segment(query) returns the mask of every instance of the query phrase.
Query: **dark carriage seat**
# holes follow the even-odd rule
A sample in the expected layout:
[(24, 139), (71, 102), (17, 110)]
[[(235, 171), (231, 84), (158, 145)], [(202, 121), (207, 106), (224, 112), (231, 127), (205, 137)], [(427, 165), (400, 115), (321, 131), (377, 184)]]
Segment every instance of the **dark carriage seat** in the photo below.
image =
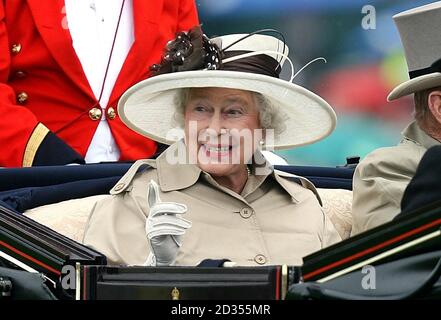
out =
[[(74, 166), (60, 166), (4, 169), (0, 169), (0, 203), (41, 223), (77, 241), (81, 241), (86, 221), (95, 202), (108, 196), (109, 191), (129, 168), (132, 163), (106, 163)], [(312, 181), (318, 189), (323, 201), (325, 211), (330, 217), (337, 229), (344, 238), (349, 236), (352, 223), (351, 215), (352, 187), (352, 177), (354, 169), (343, 167), (339, 168), (300, 166), (276, 166), (276, 169), (303, 176)]]
[[(17, 189), (60, 185), (66, 183), (82, 181), (91, 181), (112, 177), (121, 177), (130, 167), (132, 163), (104, 163), (100, 164), (92, 164), (73, 166), (49, 166), (25, 168), (6, 168), (0, 169), (0, 192), (8, 191)], [(352, 190), (352, 179), (354, 167), (336, 167), (293, 166), (289, 165), (287, 166), (275, 166), (276, 169), (288, 172), (309, 178), (318, 188), (339, 188), (348, 190)]]

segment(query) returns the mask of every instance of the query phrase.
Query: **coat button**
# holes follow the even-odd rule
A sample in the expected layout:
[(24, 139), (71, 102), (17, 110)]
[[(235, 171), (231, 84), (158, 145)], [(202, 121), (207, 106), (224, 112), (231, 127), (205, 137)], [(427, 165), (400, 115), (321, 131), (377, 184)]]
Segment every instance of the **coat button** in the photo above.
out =
[(258, 254), (260, 255), (257, 255), (254, 259), (255, 262), (260, 265), (264, 265), (267, 261), (266, 257), (264, 255)]
[(20, 53), (20, 52), (22, 48), (21, 44), (13, 44), (11, 50), (11, 52), (14, 54), (16, 54)]
[(25, 104), (27, 101), (29, 97), (27, 93), (26, 92), (22, 92), (17, 95), (17, 102), (20, 104)]
[(22, 78), (26, 77), (26, 73), (22, 71), (17, 71), (15, 74), (16, 78)]
[(90, 119), (95, 121), (101, 119), (102, 114), (102, 110), (99, 108), (93, 108), (89, 111), (89, 115)]
[(113, 107), (109, 107), (107, 110), (107, 114), (109, 119), (112, 120), (114, 120), (116, 117), (116, 112), (114, 108)]
[(251, 217), (254, 212), (254, 210), (249, 208), (244, 208), (240, 210), (240, 214), (242, 218), (247, 219)]
[(118, 191), (122, 190), (125, 186), (125, 185), (124, 183), (120, 183), (118, 184), (114, 187), (115, 192), (116, 191)]

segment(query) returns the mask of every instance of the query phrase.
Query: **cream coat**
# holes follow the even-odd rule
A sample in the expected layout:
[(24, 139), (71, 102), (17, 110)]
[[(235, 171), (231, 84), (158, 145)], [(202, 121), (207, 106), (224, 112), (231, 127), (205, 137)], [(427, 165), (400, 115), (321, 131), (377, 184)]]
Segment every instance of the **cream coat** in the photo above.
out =
[(405, 189), (415, 173), (418, 165), (423, 155), (431, 146), (438, 145), (439, 142), (426, 134), (414, 120), (402, 133), (403, 138), (398, 146), (377, 149), (371, 153), (358, 165), (354, 174), (353, 183), (353, 200), (352, 209), (353, 221), (352, 236), (390, 221), (400, 212), (401, 206), (401, 200)]
[[(112, 198), (98, 202), (94, 208), (85, 231), (84, 243), (96, 249), (106, 255), (110, 264), (122, 264), (139, 265), (144, 263), (149, 252), (145, 228), (146, 218), (149, 212), (147, 197), (148, 183), (152, 179), (159, 183), (161, 200), (187, 204), (188, 210), (184, 217), (192, 222), (192, 227), (184, 234), (183, 243), (178, 254), (176, 265), (195, 266), (204, 259), (228, 259), (244, 266), (252, 266), (281, 264), (300, 265), (304, 256), (342, 240), (321, 208), (315, 188), (308, 180), (285, 173), (274, 171), (267, 175), (255, 175), (255, 167), (241, 195), (221, 186), (208, 174), (202, 171), (196, 165), (182, 164), (170, 165), (166, 158), (166, 154), (172, 152), (170, 147), (156, 160), (142, 160), (135, 163), (127, 173), (111, 191)], [(142, 169), (143, 164), (149, 165)]]

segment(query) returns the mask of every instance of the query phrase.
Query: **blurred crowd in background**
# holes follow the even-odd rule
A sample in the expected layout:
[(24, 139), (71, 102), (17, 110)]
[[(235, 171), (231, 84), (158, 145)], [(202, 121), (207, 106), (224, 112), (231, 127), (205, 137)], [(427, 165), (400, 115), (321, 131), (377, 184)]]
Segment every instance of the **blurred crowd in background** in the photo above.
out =
[[(204, 32), (211, 37), (231, 33), (246, 33), (266, 28), (277, 29), (283, 34), (290, 49), (290, 57), (293, 61), (297, 70), (315, 58), (325, 57), (328, 63), (316, 62), (307, 68), (295, 78), (294, 82), (314, 91), (320, 95), (331, 104), (337, 113), (338, 121), (337, 128), (331, 136), (313, 145), (298, 148), (277, 153), (285, 158), (290, 164), (301, 165), (334, 166), (345, 164), (347, 156), (364, 156), (374, 149), (397, 144), (400, 139), (400, 132), (411, 119), (413, 107), (412, 97), (404, 98), (392, 103), (387, 102), (386, 97), (393, 87), (407, 79), (407, 68), (399, 36), (392, 19), (393, 14), (433, 1), (411, 0), (370, 0), (288, 0), (196, 0)], [(371, 28), (365, 28), (362, 23), (367, 14), (374, 14), (374, 20), (368, 21)], [(282, 73), (282, 78), (289, 79), (290, 70), (287, 63)]]

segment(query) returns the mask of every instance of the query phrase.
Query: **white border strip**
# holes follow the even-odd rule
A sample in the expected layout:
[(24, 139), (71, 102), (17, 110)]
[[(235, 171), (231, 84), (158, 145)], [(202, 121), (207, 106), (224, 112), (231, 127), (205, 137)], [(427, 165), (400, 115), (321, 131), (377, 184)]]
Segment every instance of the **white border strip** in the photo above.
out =
[(288, 289), (288, 267), (285, 263), (281, 268), (281, 300), (285, 300), (286, 298), (287, 293)]
[(331, 280), (351, 272), (364, 266), (372, 263), (392, 255), (401, 251), (429, 240), (441, 235), (441, 229), (432, 233), (426, 235), (420, 238), (414, 240), (392, 249), (382, 253), (376, 256), (361, 262), (357, 264), (347, 268), (321, 279), (316, 281), (318, 283), (323, 283)]
[[(19, 267), (28, 272), (33, 273), (40, 273), (40, 272), (25, 264), (13, 257), (0, 250), (0, 257), (1, 257), (5, 259)], [(54, 281), (43, 274), (41, 274), (43, 278), (50, 282), (54, 287), (55, 288), (56, 288), (56, 284)]]
[(19, 267), (26, 271), (33, 273), (39, 273), (38, 271), (25, 264), (13, 257), (7, 254), (0, 250), (0, 257), (4, 258), (5, 259)]
[(81, 300), (81, 267), (80, 263), (77, 262), (75, 265), (76, 275), (76, 285), (75, 296), (75, 300)]

